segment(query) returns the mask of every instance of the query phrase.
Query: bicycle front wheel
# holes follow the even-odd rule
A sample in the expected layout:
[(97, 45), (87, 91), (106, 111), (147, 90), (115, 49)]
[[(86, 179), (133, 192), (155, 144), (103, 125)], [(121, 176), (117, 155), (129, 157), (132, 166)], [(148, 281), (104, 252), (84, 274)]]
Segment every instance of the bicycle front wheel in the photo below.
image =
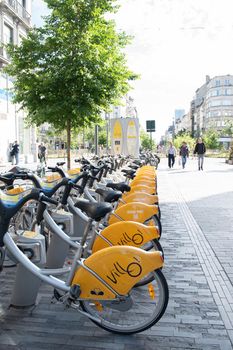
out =
[(157, 227), (160, 235), (160, 239), (161, 238), (162, 232), (162, 225), (160, 220), (158, 216), (159, 215), (154, 214), (156, 215), (154, 215), (150, 218), (146, 220), (143, 224), (148, 226), (153, 225)]
[(119, 307), (115, 304), (111, 305), (111, 302), (106, 303), (102, 302), (88, 301), (80, 301), (80, 304), (84, 311), (95, 317), (97, 317), (101, 322), (92, 321), (100, 327), (110, 332), (121, 334), (132, 334), (144, 331), (157, 323), (164, 313), (168, 304), (169, 294), (167, 282), (163, 274), (160, 270), (153, 271), (153, 279), (149, 284), (132, 288), (129, 294), (130, 298), (130, 306), (126, 311), (119, 301)]

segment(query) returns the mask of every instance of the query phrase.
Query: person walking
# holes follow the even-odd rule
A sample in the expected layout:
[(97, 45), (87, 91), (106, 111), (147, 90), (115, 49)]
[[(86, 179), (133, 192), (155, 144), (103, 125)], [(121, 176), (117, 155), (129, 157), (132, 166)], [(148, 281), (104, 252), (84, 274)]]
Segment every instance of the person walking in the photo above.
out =
[(46, 150), (47, 150), (44, 144), (41, 141), (41, 143), (38, 147), (38, 158), (42, 164), (44, 162), (46, 166)]
[(12, 165), (14, 165), (14, 159), (15, 157), (16, 166), (19, 162), (19, 145), (17, 141), (15, 141), (12, 146), (10, 153), (11, 158), (12, 162)]
[(182, 144), (180, 148), (180, 152), (179, 155), (180, 153), (182, 167), (184, 170), (187, 160), (187, 159), (189, 156), (189, 150), (186, 142), (182, 142)]
[(172, 168), (174, 166), (176, 154), (176, 149), (171, 141), (169, 144), (169, 147), (167, 151), (168, 160), (168, 164), (169, 168)]
[(199, 137), (195, 146), (194, 152), (194, 156), (196, 153), (198, 157), (198, 171), (203, 170), (204, 155), (206, 151), (206, 148), (204, 143), (201, 137)]

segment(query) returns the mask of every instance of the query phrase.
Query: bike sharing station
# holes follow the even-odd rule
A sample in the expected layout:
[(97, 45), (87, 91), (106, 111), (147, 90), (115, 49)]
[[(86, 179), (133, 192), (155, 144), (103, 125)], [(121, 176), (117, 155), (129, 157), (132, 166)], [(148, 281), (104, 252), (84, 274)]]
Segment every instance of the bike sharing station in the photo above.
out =
[[(53, 297), (55, 301), (75, 309), (106, 330), (125, 334), (136, 333), (144, 330), (156, 323), (165, 311), (168, 301), (168, 286), (161, 270), (163, 263), (163, 250), (158, 241), (162, 232), (159, 217), (156, 172), (155, 166), (146, 161), (138, 159), (133, 162), (127, 158), (114, 156), (108, 157), (103, 165), (89, 163), (89, 168), (80, 173), (73, 172), (75, 179), (68, 173), (59, 179), (50, 177), (49, 189), (44, 187), (45, 182), (38, 179), (38, 187), (21, 192), (15, 187), (12, 194), (0, 192), (0, 218), (5, 224), (0, 232), (0, 242), (17, 263), (16, 277), (11, 300), (11, 306), (23, 308), (35, 305), (40, 286), (42, 281), (55, 288)], [(100, 202), (91, 202), (81, 198), (76, 202), (77, 195), (66, 190), (83, 189), (76, 181), (86, 173), (89, 179), (94, 179), (91, 169), (98, 171), (109, 170), (109, 177), (100, 179), (103, 185), (107, 185), (105, 191), (95, 191), (105, 199)], [(128, 120), (123, 129), (118, 123), (115, 127), (115, 140), (123, 143), (115, 143), (116, 147), (127, 147), (126, 152), (133, 151), (138, 139), (136, 125)], [(15, 242), (7, 230), (10, 219), (19, 213), (22, 219), (26, 213), (36, 224), (34, 231), (26, 230), (20, 234)], [(86, 224), (79, 241), (77, 237), (78, 228), (73, 222), (73, 215), (79, 216), (80, 211)], [(15, 178), (24, 180), (33, 178), (33, 174), (18, 173)], [(40, 227), (50, 230), (53, 234), (48, 238), (41, 235)], [(65, 262), (72, 247), (72, 261), (70, 265)], [(137, 196), (144, 194), (140, 204)], [(136, 203), (129, 200), (136, 195)], [(64, 193), (68, 196), (64, 204), (63, 200)], [(33, 210), (33, 203), (38, 205), (37, 210)], [(60, 188), (61, 192), (56, 197), (55, 192)], [(50, 170), (58, 171), (59, 165)], [(129, 141), (123, 138), (123, 130)], [(120, 182), (114, 183), (115, 175)], [(145, 314), (145, 305), (149, 306)], [(123, 165), (129, 168), (124, 170)], [(118, 201), (123, 197), (123, 202)], [(152, 200), (151, 205), (147, 200)], [(0, 249), (0, 261), (2, 253)]]

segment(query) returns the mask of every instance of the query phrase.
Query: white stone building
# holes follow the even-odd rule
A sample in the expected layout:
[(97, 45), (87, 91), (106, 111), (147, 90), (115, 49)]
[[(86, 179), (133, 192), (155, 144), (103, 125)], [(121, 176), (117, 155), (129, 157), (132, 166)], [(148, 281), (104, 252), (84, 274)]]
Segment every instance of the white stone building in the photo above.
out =
[(192, 127), (191, 127), (193, 136), (197, 136), (202, 135), (202, 133), (210, 129), (222, 132), (224, 137), (224, 128), (226, 124), (227, 120), (233, 121), (233, 75), (223, 75), (219, 76), (212, 77), (206, 76), (206, 82), (200, 88), (196, 90), (195, 96), (191, 103), (190, 114)]
[(0, 141), (0, 162), (6, 162), (8, 159), (8, 152), (10, 144), (16, 140), (20, 143), (20, 153), (26, 157), (21, 160), (25, 161), (29, 161), (30, 155), (35, 152), (35, 131), (31, 128), (29, 129), (24, 127), (24, 112), (19, 110), (19, 106), (12, 103), (12, 93), (7, 90), (13, 86), (13, 82), (10, 77), (3, 73), (2, 68), (10, 62), (10, 59), (4, 46), (9, 43), (19, 45), (23, 38), (27, 36), (27, 32), (31, 27), (31, 0), (0, 0), (0, 69), (0, 130), (1, 134)]

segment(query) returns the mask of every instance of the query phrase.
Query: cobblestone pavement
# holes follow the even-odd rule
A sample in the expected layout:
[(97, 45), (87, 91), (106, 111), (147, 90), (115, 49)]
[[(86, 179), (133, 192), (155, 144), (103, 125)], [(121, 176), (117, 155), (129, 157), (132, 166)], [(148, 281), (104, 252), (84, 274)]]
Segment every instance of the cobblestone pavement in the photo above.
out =
[(233, 263), (232, 230), (232, 220), (233, 198), (231, 182), (233, 168), (218, 161), (208, 160), (205, 164), (206, 170), (200, 172), (196, 171), (196, 163), (190, 161), (185, 170), (177, 169), (167, 170), (164, 161), (159, 170), (159, 194), (162, 212), (163, 234), (161, 240), (165, 253), (165, 266), (163, 270), (168, 282), (170, 291), (170, 300), (166, 313), (159, 323), (146, 332), (132, 336), (122, 336), (110, 334), (98, 328), (88, 320), (73, 311), (64, 311), (62, 306), (50, 304), (51, 294), (51, 289), (45, 286), (41, 287), (37, 307), (33, 310), (20, 310), (8, 309), (14, 274), (14, 270), (6, 268), (0, 276), (0, 350), (11, 349), (60, 349), (64, 350), (79, 349), (107, 349), (132, 350), (152, 349), (171, 350), (186, 349), (225, 350), (232, 349), (233, 335), (232, 321), (233, 317), (233, 288), (231, 282), (232, 277), (230, 268)]

